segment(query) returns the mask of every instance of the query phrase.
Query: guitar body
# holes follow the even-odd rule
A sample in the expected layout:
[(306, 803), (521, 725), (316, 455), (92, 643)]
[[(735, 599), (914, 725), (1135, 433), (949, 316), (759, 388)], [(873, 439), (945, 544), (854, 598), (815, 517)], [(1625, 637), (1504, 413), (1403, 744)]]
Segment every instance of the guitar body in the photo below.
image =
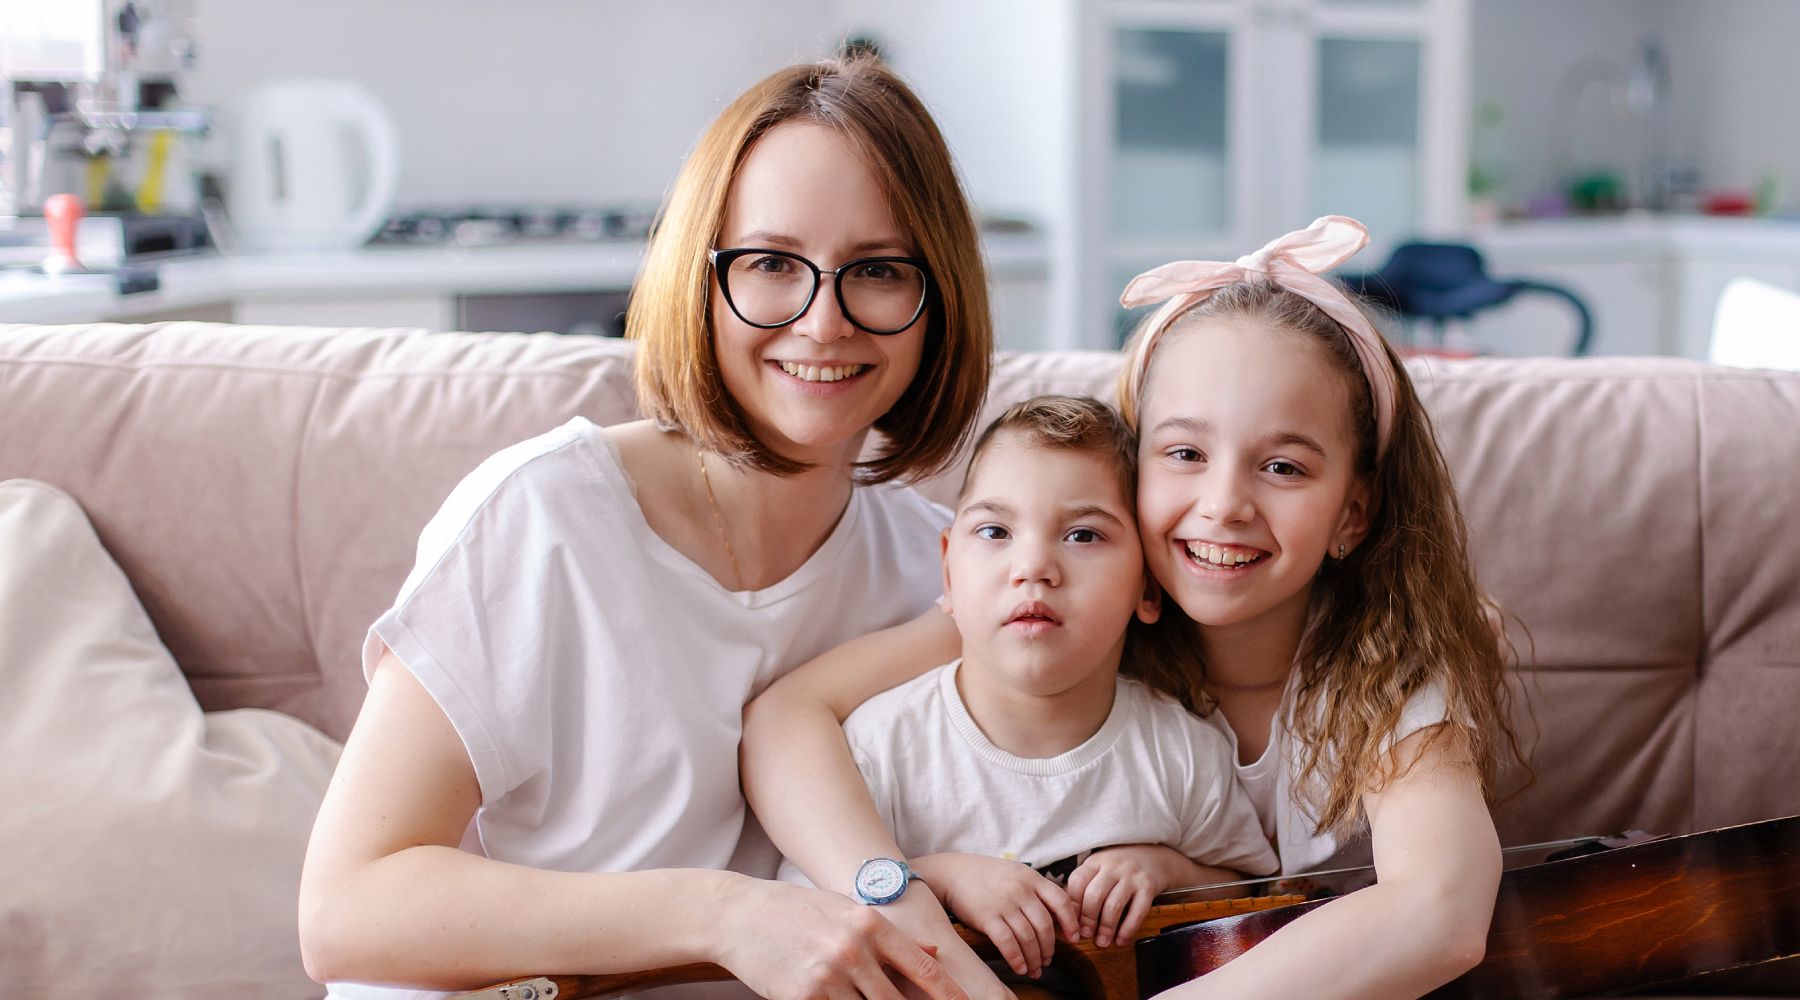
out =
[[(1475, 1000), (1562, 1000), (1800, 955), (1800, 816), (1634, 845), (1510, 871), (1502, 876), (1485, 957), (1478, 967), (1429, 996)], [(1138, 994), (1147, 998), (1223, 965), (1325, 900), (1227, 918), (1176, 930), (1143, 941), (1137, 946)]]

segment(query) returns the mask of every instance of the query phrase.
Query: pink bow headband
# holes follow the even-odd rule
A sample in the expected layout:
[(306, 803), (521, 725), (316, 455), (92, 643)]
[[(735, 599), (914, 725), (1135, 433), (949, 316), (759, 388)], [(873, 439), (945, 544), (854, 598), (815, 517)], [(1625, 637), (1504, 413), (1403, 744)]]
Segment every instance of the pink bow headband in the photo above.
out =
[(1369, 383), (1377, 427), (1377, 460), (1385, 455), (1394, 419), (1396, 380), (1380, 335), (1336, 283), (1320, 275), (1352, 257), (1370, 241), (1365, 227), (1354, 219), (1325, 215), (1305, 229), (1287, 233), (1234, 262), (1210, 261), (1179, 261), (1159, 266), (1132, 279), (1120, 297), (1121, 305), (1129, 309), (1167, 300), (1153, 317), (1132, 360), (1131, 384), (1141, 389), (1155, 345), (1175, 319), (1222, 288), (1248, 280), (1267, 279), (1313, 303), (1346, 330)]

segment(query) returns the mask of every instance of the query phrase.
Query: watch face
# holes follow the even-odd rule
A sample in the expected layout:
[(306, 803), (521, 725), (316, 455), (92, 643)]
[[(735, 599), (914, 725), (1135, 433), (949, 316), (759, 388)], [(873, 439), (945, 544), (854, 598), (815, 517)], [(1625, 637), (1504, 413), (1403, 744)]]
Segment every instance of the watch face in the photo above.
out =
[(866, 863), (858, 873), (857, 886), (862, 895), (871, 900), (886, 901), (898, 896), (905, 887), (906, 879), (904, 872), (898, 863), (889, 859), (875, 859)]

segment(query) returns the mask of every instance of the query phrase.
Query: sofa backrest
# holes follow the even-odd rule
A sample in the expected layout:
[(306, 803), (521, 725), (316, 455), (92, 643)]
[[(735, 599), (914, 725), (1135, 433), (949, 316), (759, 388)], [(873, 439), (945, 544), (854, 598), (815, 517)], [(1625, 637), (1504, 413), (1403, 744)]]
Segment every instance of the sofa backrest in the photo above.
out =
[[(81, 500), (208, 710), (253, 705), (289, 712), (342, 739), (362, 699), (359, 644), (410, 568), (416, 534), (457, 480), (489, 453), (581, 414), (603, 424), (634, 417), (630, 343), (592, 338), (166, 324), (160, 326), (0, 327), (0, 478), (31, 477), (55, 483)], [(1786, 506), (1800, 488), (1800, 375), (1732, 370), (1672, 359), (1540, 359), (1418, 363), (1412, 370), (1458, 480), (1480, 581), (1521, 622), (1518, 720), (1538, 771), (1536, 782), (1500, 805), (1502, 836), (1510, 842), (1634, 828), (1678, 832), (1800, 812), (1800, 729), (1789, 716), (1800, 703), (1800, 535)], [(1039, 391), (1111, 395), (1117, 354), (1065, 352), (1000, 358), (987, 413)], [(953, 493), (959, 472), (923, 485), (937, 498)]]

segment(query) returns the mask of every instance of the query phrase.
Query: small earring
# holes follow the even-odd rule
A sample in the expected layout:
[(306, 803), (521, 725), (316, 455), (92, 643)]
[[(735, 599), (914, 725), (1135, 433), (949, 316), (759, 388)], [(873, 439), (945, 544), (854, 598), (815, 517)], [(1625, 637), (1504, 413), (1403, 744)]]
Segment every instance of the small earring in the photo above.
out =
[(1346, 558), (1347, 554), (1346, 545), (1341, 542), (1338, 547), (1338, 559), (1341, 561)]

